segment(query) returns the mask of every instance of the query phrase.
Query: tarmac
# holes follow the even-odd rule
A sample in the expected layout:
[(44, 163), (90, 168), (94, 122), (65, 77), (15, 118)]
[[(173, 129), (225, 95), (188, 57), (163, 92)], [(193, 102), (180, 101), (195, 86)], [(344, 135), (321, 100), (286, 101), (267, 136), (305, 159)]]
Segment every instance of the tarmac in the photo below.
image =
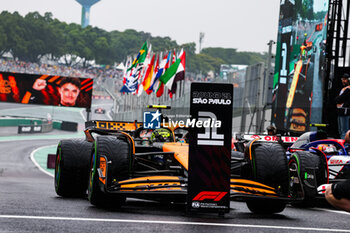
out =
[[(0, 127), (0, 141), (12, 141), (16, 140), (19, 141), (23, 140), (52, 139), (59, 139), (80, 138), (84, 138), (84, 133), (80, 131), (76, 132), (65, 131), (61, 130), (53, 129), (52, 131), (44, 133), (26, 133), (18, 134), (18, 126), (11, 126), (9, 127)], [(53, 145), (49, 145), (39, 148), (32, 152), (32, 157), (35, 161), (34, 163), (40, 167), (40, 169), (45, 170), (49, 174), (54, 175), (54, 169), (47, 168), (47, 164), (48, 154), (56, 154), (57, 145), (55, 144)]]
[(5, 141), (22, 140), (26, 140), (47, 139), (54, 139), (75, 138), (84, 138), (84, 134), (83, 131), (79, 130), (76, 132), (66, 131), (54, 129), (52, 131), (44, 133), (26, 133), (18, 134), (18, 128), (19, 127), (15, 126), (6, 127), (0, 127), (0, 141)]

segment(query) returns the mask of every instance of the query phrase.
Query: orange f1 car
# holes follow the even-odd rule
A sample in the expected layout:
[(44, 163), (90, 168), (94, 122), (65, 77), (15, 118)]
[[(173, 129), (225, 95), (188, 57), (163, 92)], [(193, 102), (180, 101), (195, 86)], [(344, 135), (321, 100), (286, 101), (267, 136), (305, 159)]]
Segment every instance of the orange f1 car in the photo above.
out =
[[(188, 188), (188, 157), (189, 145), (187, 139), (187, 133), (186, 129), (163, 127), (156, 129), (144, 129), (142, 123), (130, 122), (92, 121), (85, 130), (86, 139), (79, 139), (63, 140), (58, 144), (56, 157), (55, 172), (55, 189), (57, 194), (63, 197), (82, 197), (87, 195), (90, 202), (94, 205), (119, 207), (124, 204), (127, 197), (170, 202), (185, 202)], [(230, 199), (244, 201), (252, 212), (267, 214), (282, 212), (289, 200), (289, 179), (287, 159), (283, 147), (277, 143), (261, 143), (256, 139), (246, 144), (244, 152), (233, 151), (231, 161)]]

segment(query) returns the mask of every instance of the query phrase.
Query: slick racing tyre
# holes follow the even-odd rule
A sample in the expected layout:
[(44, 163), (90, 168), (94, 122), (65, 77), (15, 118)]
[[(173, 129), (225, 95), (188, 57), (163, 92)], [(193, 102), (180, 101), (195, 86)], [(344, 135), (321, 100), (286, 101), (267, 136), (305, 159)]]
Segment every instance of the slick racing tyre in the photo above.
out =
[(275, 188), (279, 190), (282, 194), (288, 194), (289, 182), (289, 174), (287, 157), (283, 148), (280, 144), (270, 143), (263, 143), (261, 144), (257, 143), (257, 146), (253, 146), (253, 153), (251, 162), (252, 166), (253, 178), (256, 181)]
[[(120, 194), (108, 194), (106, 188), (110, 186), (112, 182), (115, 182), (127, 179), (129, 178), (130, 158), (130, 151), (129, 144), (126, 142), (117, 138), (116, 136), (98, 136), (95, 141), (92, 151), (91, 162), (91, 166), (89, 179), (88, 196), (89, 201), (94, 205), (107, 207), (108, 206), (119, 208), (125, 201), (125, 196)], [(106, 158), (106, 177), (102, 183), (103, 179), (99, 175), (99, 170), (101, 173), (100, 161), (101, 157)]]
[[(298, 179), (291, 177), (291, 190), (296, 190), (292, 185), (299, 185), (294, 183), (297, 180), (301, 185), (303, 196), (303, 201), (301, 202), (292, 203), (293, 206), (298, 207), (311, 207), (315, 206), (316, 202), (317, 188), (318, 184), (322, 184), (326, 183), (327, 178), (326, 169), (321, 158), (317, 155), (307, 151), (297, 151), (292, 154), (289, 163), (289, 169), (293, 170), (297, 169)], [(290, 195), (293, 197), (294, 194)]]
[(61, 140), (58, 145), (56, 154), (55, 173), (55, 177), (54, 182), (55, 186), (55, 190), (58, 195), (64, 197), (82, 197), (86, 195), (88, 185), (90, 162), (92, 143), (89, 142), (82, 139), (73, 139), (69, 140)]
[[(256, 143), (256, 145), (252, 145), (250, 153), (252, 152), (251, 159), (252, 178), (256, 181), (274, 188), (281, 194), (286, 195), (288, 194), (289, 182), (289, 176), (287, 158), (285, 152), (283, 148), (280, 144), (268, 143)], [(286, 203), (282, 201), (273, 199), (265, 200), (253, 200), (247, 201), (247, 205), (249, 209), (254, 213), (263, 214), (269, 214), (278, 213), (284, 210)]]

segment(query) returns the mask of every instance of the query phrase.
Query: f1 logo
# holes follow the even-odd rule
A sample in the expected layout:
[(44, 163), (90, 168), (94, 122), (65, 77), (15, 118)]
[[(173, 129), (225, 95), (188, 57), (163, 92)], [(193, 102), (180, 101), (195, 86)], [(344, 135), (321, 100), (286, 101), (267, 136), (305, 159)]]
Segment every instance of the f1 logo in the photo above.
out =
[[(202, 139), (200, 140), (198, 140), (197, 143), (199, 145), (208, 145), (223, 146), (224, 144), (224, 135), (222, 134), (217, 134), (217, 129), (214, 125), (214, 127), (206, 127), (205, 129), (205, 133), (203, 134), (198, 134), (198, 139)], [(215, 114), (211, 112), (199, 111), (198, 113), (199, 119), (200, 121), (204, 121), (210, 119), (213, 121), (217, 121), (217, 118)]]
[(227, 193), (228, 192), (224, 192), (206, 191), (202, 191), (193, 198), (193, 201), (211, 200), (212, 200), (216, 202), (220, 201)]
[(146, 129), (153, 129), (160, 128), (160, 121), (161, 112), (160, 114), (158, 110), (156, 112), (152, 112), (148, 111), (149, 112), (144, 112), (143, 119), (143, 127)]

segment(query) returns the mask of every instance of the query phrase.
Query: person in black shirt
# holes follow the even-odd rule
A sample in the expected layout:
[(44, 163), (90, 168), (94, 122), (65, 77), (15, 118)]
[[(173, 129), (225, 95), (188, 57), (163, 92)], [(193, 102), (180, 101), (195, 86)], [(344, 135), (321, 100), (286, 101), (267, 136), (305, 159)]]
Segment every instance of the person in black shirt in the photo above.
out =
[(350, 88), (349, 75), (344, 73), (341, 79), (341, 80), (344, 87), (342, 89), (338, 97), (336, 97), (335, 102), (337, 103), (338, 121), (338, 122), (340, 137), (343, 138), (345, 137), (345, 133), (349, 130), (350, 112)]

